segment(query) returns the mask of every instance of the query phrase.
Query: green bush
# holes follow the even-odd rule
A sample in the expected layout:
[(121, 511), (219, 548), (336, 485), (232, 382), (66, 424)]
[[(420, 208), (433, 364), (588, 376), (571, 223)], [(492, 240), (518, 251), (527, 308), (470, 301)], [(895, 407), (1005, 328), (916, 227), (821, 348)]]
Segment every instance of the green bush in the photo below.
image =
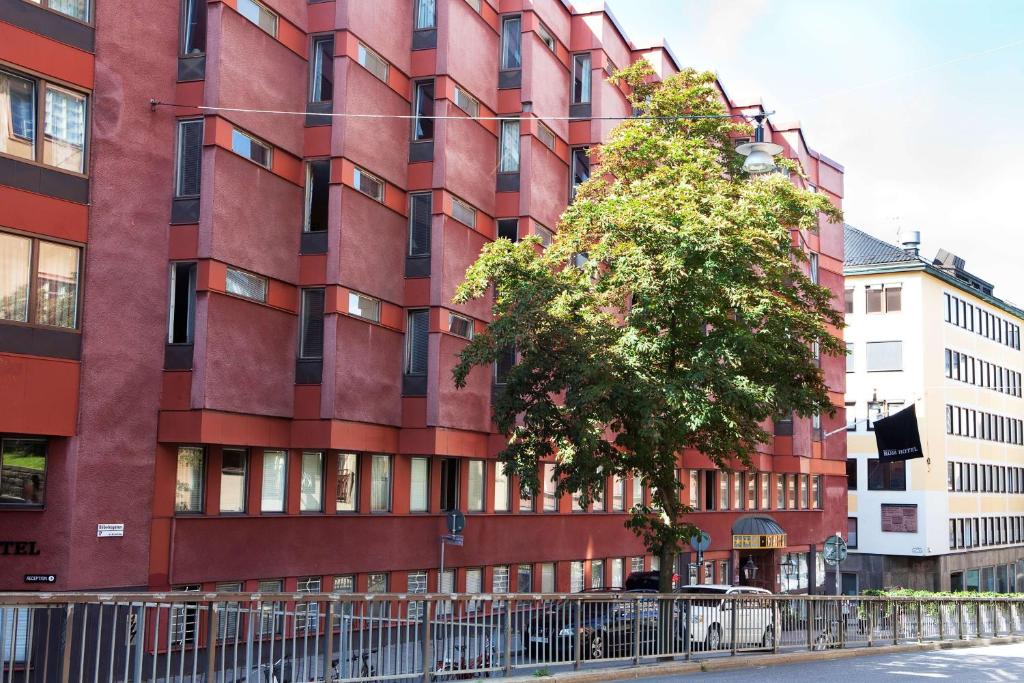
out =
[(1020, 597), (1020, 594), (1014, 593), (976, 592), (937, 592), (899, 588), (873, 589), (861, 591), (861, 595), (868, 596), (903, 598), (934, 599), (955, 599), (967, 597), (982, 597), (997, 598)]

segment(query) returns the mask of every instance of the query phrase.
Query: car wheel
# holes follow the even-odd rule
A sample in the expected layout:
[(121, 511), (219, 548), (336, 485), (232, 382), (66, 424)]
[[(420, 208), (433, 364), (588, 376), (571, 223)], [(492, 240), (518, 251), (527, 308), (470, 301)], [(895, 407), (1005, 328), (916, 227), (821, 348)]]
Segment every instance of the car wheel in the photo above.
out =
[(718, 650), (721, 645), (721, 634), (719, 624), (714, 624), (710, 626), (707, 634), (705, 644), (708, 651)]
[(768, 626), (765, 630), (762, 640), (761, 645), (766, 649), (773, 649), (775, 645), (775, 640), (774, 631), (772, 626)]
[(605, 657), (605, 640), (602, 634), (596, 633), (591, 636), (588, 642), (587, 653), (589, 659), (600, 659)]

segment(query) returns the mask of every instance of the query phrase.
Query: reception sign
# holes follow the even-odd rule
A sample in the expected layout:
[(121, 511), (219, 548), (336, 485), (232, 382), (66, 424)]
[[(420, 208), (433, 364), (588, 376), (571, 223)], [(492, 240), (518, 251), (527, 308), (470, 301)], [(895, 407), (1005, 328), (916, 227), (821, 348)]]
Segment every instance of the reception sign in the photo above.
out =
[(733, 549), (741, 550), (758, 549), (766, 549), (785, 548), (787, 544), (786, 541), (786, 534), (733, 534)]

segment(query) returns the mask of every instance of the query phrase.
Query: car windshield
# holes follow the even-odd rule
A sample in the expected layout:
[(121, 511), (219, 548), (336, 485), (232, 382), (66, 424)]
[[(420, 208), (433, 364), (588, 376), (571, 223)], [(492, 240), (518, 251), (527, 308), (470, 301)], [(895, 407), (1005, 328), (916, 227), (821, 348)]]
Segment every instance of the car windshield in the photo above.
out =
[[(677, 589), (677, 594), (725, 594), (727, 590), (698, 586), (688, 586)], [(720, 605), (720, 600), (716, 599), (706, 599), (704, 600), (695, 600), (691, 601), (693, 605), (699, 606), (712, 607)]]

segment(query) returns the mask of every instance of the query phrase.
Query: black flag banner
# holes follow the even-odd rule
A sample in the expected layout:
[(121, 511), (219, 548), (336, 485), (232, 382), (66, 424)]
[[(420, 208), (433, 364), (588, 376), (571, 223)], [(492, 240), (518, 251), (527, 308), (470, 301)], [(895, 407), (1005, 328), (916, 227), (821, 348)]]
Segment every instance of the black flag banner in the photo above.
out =
[(874, 429), (880, 462), (901, 461), (923, 457), (923, 452), (916, 413), (914, 404), (890, 416), (874, 422)]

